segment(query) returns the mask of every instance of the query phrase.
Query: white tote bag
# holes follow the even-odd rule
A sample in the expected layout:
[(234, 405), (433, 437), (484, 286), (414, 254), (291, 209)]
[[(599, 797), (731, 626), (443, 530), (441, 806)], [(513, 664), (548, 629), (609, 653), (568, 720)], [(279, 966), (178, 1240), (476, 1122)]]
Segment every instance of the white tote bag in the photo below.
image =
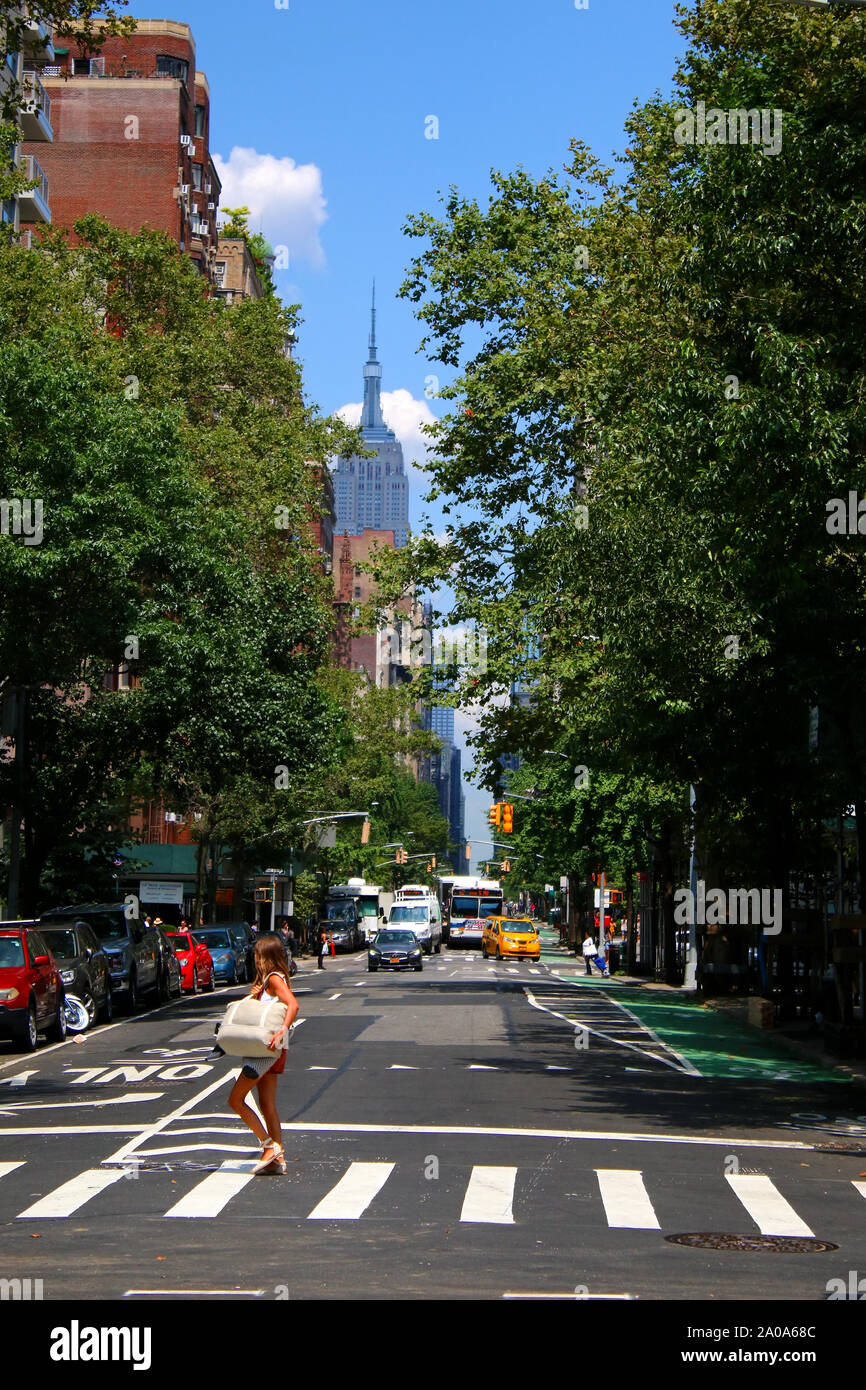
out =
[[(281, 1027), (286, 1017), (286, 1005), (282, 1000), (266, 994), (262, 1000), (247, 996), (230, 1004), (217, 1033), (216, 1041), (228, 1056), (277, 1057), (281, 1048), (272, 1049), (267, 1046), (268, 1042)], [(289, 1035), (287, 1031), (283, 1044), (283, 1049), (288, 1046)]]

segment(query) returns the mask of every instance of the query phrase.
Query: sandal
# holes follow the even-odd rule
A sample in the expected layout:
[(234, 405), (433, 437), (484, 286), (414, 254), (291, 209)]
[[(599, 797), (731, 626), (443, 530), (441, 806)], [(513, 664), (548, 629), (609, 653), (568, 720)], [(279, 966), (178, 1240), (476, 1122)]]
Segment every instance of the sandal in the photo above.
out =
[[(262, 1157), (253, 1169), (254, 1175), (275, 1171), (286, 1174), (286, 1163), (282, 1146), (270, 1138), (262, 1142)], [(264, 1155), (269, 1148), (273, 1151), (271, 1157), (266, 1159)]]

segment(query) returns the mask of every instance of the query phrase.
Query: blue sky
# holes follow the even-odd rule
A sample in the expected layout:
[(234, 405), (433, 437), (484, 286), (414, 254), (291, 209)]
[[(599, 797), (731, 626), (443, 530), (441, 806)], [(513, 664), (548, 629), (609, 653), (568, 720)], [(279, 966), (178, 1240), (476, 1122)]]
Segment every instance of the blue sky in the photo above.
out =
[[(359, 401), (368, 329), (371, 279), (376, 277), (379, 345), (386, 417), (411, 455), (420, 456), (419, 422), (440, 407), (425, 398), (425, 379), (438, 369), (415, 353), (422, 334), (409, 305), (395, 297), (414, 245), (401, 232), (408, 212), (437, 209), (437, 193), (455, 183), (463, 194), (486, 198), (490, 169), (523, 166), (535, 176), (564, 165), (571, 136), (581, 138), (603, 159), (624, 146), (622, 124), (634, 100), (668, 90), (681, 40), (673, 26), (673, 0), (592, 0), (581, 10), (570, 0), (289, 0), (285, 9), (279, 0), (179, 0), (167, 16), (190, 24), (196, 41), (198, 67), (207, 73), (211, 91), (211, 148), (223, 160), (223, 206), (245, 201), (253, 209), (252, 226), (288, 250), (289, 268), (276, 276), (283, 299), (303, 305), (299, 348), (309, 396), (327, 413)], [(489, 796), (467, 787), (468, 834), (484, 836)], [(416, 484), (409, 517), (417, 525), (425, 509)], [(162, 16), (134, 1), (129, 11), (140, 19)], [(438, 118), (438, 139), (424, 138), (430, 116)]]

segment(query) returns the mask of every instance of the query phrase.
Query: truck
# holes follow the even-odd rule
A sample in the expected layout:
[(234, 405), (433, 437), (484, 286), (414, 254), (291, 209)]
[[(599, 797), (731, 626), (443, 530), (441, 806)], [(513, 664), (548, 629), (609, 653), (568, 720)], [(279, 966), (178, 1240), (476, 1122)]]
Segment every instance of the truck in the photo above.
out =
[(325, 907), (325, 921), (321, 924), (329, 927), (341, 919), (350, 920), (357, 927), (358, 945), (372, 942), (386, 919), (395, 895), (377, 885), (367, 884), (363, 878), (350, 878), (346, 884), (332, 886), (327, 895)]

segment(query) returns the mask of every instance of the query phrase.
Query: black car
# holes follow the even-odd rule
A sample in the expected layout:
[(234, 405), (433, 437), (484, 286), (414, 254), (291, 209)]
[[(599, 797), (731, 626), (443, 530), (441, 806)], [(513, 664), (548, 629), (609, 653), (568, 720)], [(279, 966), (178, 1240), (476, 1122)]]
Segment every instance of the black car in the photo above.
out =
[(160, 968), (158, 992), (160, 1000), (165, 1001), (182, 996), (182, 974), (180, 965), (171, 942), (168, 937), (163, 926), (154, 924), (154, 928), (158, 934), (160, 946)]
[(45, 921), (40, 926), (40, 933), (48, 945), (57, 963), (66, 994), (76, 996), (86, 1008), (91, 1027), (97, 1019), (103, 1022), (110, 1022), (113, 1012), (111, 990), (110, 964), (107, 956), (89, 925), (81, 920), (75, 920), (69, 925), (56, 925)]
[(111, 977), (111, 987), (115, 1003), (123, 1006), (127, 1012), (133, 1013), (138, 1007), (145, 992), (158, 992), (160, 984), (160, 942), (158, 930), (153, 925), (147, 926), (142, 918), (126, 918), (124, 903), (76, 905), (54, 909), (42, 916), (39, 926), (71, 926), (80, 921), (89, 925), (108, 958)]
[(413, 932), (407, 930), (383, 929), (377, 935), (368, 952), (368, 971), (374, 972), (380, 969), (413, 969), (419, 973), (423, 968), (423, 955), (422, 948)]

